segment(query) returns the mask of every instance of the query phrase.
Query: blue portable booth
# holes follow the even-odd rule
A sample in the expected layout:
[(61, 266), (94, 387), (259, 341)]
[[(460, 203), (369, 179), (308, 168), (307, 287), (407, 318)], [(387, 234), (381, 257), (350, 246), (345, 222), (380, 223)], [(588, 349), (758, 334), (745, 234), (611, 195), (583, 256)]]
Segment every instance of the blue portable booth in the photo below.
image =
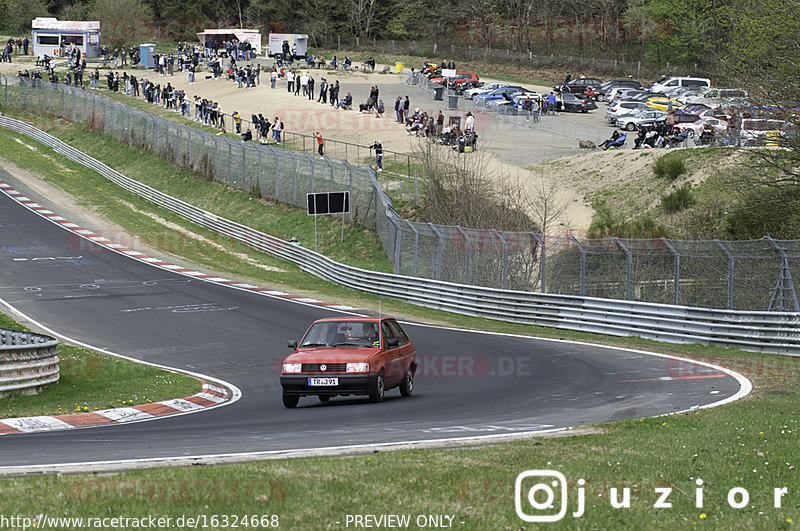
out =
[(149, 69), (155, 67), (154, 60), (154, 56), (156, 48), (155, 44), (146, 43), (139, 46), (140, 58), (141, 65), (145, 68)]

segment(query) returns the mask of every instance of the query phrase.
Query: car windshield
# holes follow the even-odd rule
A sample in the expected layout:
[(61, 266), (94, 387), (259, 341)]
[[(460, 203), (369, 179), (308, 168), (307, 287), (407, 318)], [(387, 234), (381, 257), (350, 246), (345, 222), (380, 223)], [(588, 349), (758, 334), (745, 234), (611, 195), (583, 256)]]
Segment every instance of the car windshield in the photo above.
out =
[(301, 343), (299, 348), (338, 347), (353, 347), (370, 348), (379, 345), (378, 323), (372, 322), (340, 320), (342, 321), (329, 321), (314, 323), (306, 334)]

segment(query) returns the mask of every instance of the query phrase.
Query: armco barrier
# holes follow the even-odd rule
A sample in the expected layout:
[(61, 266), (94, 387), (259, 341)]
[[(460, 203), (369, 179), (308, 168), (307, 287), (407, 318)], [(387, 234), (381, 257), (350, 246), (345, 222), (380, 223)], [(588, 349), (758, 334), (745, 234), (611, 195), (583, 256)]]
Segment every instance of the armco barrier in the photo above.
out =
[(735, 347), (745, 350), (800, 355), (800, 312), (762, 312), (712, 309), (488, 288), (364, 270), (339, 263), (313, 251), (289, 243), (241, 224), (223, 218), (177, 199), (127, 177), (54, 137), (23, 122), (0, 116), (0, 126), (23, 134), (53, 149), (64, 156), (97, 172), (126, 190), (199, 225), (294, 263), (304, 270), (321, 278), (352, 289), (401, 300), (422, 306), (490, 319), (621, 336), (635, 336), (677, 343), (701, 343)]
[(59, 381), (59, 359), (58, 340), (51, 337), (33, 333), (4, 329), (0, 329), (0, 396), (5, 396), (12, 393), (29, 394), (36, 394), (46, 385)]

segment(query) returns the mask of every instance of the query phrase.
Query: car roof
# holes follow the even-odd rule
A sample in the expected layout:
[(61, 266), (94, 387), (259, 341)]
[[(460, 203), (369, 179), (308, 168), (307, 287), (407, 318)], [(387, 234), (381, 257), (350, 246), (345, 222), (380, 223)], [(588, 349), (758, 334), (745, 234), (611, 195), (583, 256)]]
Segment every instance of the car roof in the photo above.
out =
[(365, 317), (359, 316), (355, 317), (347, 316), (342, 317), (331, 317), (319, 319), (315, 321), (312, 324), (327, 322), (337, 322), (341, 321), (358, 322), (379, 322), (386, 319), (394, 319), (389, 317)]

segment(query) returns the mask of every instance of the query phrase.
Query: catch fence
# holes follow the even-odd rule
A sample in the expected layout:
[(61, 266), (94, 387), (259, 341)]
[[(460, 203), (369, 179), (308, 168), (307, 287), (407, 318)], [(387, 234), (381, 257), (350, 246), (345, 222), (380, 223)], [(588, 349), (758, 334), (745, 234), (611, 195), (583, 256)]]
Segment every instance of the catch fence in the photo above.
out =
[(376, 172), (368, 166), (230, 138), (171, 122), (74, 87), (0, 75), (0, 102), (4, 107), (31, 109), (59, 114), (69, 120), (85, 122), (92, 129), (108, 133), (127, 144), (152, 151), (177, 164), (200, 172), (220, 183), (305, 209), (307, 192), (350, 191), (352, 209), (350, 221), (376, 230), (396, 273), (454, 283), (529, 292), (543, 292), (714, 308), (750, 310), (799, 311), (793, 279), (800, 271), (800, 241), (780, 241), (767, 238), (750, 241), (681, 241), (662, 239), (579, 239), (572, 235), (544, 235), (538, 232), (510, 232), (493, 229), (482, 230), (403, 220), (392, 207), (392, 199), (379, 183)]

